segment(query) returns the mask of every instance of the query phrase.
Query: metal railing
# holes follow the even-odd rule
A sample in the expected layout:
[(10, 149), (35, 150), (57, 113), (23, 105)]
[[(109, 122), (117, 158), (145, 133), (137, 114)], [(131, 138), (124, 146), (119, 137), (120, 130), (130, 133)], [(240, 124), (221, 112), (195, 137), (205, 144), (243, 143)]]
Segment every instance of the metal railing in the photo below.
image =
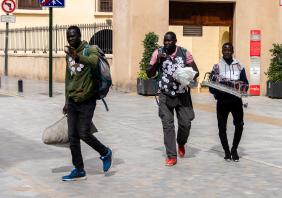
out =
[[(8, 50), (13, 51), (16, 53), (19, 51), (36, 53), (40, 52), (47, 53), (49, 44), (49, 27), (26, 27), (24, 28), (17, 28), (9, 30), (9, 35)], [(97, 23), (93, 24), (84, 24), (76, 25), (80, 28), (83, 40), (89, 41), (91, 45), (98, 45), (104, 52), (108, 54), (112, 54), (112, 25), (107, 23)], [(69, 25), (57, 25), (52, 27), (53, 35), (53, 49), (56, 54), (59, 51), (63, 51), (65, 45), (68, 45), (66, 38), (66, 32)], [(5, 50), (5, 30), (0, 30), (0, 50), (3, 51)]]

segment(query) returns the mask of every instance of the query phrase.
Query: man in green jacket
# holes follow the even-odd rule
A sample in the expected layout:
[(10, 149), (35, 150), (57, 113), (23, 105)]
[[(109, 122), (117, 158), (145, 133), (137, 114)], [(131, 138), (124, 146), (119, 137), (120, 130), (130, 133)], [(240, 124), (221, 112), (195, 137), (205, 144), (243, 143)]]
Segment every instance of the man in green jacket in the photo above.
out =
[(83, 52), (88, 43), (81, 40), (81, 33), (79, 27), (75, 26), (70, 26), (67, 31), (67, 40), (70, 46), (66, 46), (65, 52), (67, 65), (66, 67), (65, 90), (66, 101), (62, 113), (67, 114), (68, 122), (68, 131), (72, 161), (74, 168), (70, 173), (71, 174), (62, 177), (62, 181), (69, 181), (86, 179), (86, 173), (84, 169), (83, 159), (81, 152), (80, 139), (89, 145), (101, 155), (100, 159), (103, 161), (103, 169), (105, 173), (110, 169), (112, 161), (112, 153), (111, 149), (102, 144), (90, 131), (90, 128), (92, 119), (96, 105), (96, 98), (94, 90), (96, 85), (94, 80), (95, 72), (98, 62), (98, 50), (94, 47), (86, 48), (88, 56), (85, 56)]

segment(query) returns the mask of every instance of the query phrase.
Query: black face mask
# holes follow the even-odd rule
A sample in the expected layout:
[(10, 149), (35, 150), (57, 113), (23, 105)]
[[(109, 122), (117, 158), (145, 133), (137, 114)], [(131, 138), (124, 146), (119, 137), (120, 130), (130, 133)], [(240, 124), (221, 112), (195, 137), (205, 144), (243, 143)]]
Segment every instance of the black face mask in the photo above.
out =
[(232, 57), (227, 59), (225, 58), (223, 58), (228, 65), (231, 65), (232, 61), (233, 63), (233, 58)]
[(174, 53), (176, 49), (176, 45), (172, 44), (169, 44), (164, 46), (164, 51), (169, 54), (170, 54)]

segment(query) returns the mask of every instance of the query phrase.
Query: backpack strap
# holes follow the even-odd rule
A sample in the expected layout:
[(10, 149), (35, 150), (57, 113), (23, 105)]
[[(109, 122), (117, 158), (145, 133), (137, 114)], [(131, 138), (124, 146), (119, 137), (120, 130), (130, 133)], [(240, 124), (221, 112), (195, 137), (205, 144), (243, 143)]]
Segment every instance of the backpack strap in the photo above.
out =
[(90, 47), (90, 45), (88, 44), (86, 44), (83, 50), (83, 54), (82, 52), (83, 56), (88, 56), (89, 54), (88, 50)]
[[(83, 56), (88, 56), (89, 54), (88, 49), (91, 47), (88, 43), (87, 46), (86, 44), (83, 50), (83, 54), (82, 52)], [(107, 104), (105, 100), (104, 99), (103, 97), (102, 100), (102, 101), (105, 107), (106, 111), (109, 111), (109, 109)]]
[[(154, 97), (155, 97), (156, 102), (159, 107), (159, 101), (157, 97), (157, 95), (159, 95), (160, 90), (158, 88), (158, 83), (160, 80), (162, 75), (162, 71), (161, 66), (162, 66), (162, 62), (160, 62), (157, 66), (157, 72), (158, 74), (156, 78), (155, 76), (155, 80), (157, 81), (155, 89), (157, 90)], [(158, 50), (158, 53), (163, 53), (163, 47), (160, 47), (156, 50)]]
[(183, 59), (184, 57), (185, 67), (186, 67), (187, 63), (186, 60), (187, 62), (186, 58), (187, 59), (186, 55), (187, 51), (188, 50), (182, 47), (180, 47), (180, 48), (182, 55)]
[[(186, 49), (182, 47), (181, 46), (181, 50), (185, 63), (185, 68), (187, 65), (187, 58), (186, 53), (187, 55), (187, 49)], [(187, 91), (189, 96), (189, 100), (191, 101), (189, 101), (192, 108), (193, 110), (193, 104), (191, 95), (191, 91), (190, 87), (188, 87), (188, 91)]]
[[(158, 74), (156, 80), (159, 81), (161, 77), (162, 73), (162, 68), (161, 70), (162, 62), (160, 62), (157, 67), (157, 70)], [(158, 49), (158, 53), (163, 53), (163, 47), (159, 47)]]
[(101, 99), (105, 107), (106, 111), (110, 111), (109, 110), (108, 106), (104, 98)]

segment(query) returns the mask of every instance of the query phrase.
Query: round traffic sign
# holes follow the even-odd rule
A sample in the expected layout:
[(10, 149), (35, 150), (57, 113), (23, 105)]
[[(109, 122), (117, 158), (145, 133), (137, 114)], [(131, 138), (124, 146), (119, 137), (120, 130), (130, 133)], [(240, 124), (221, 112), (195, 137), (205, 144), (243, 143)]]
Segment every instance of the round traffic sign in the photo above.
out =
[(16, 4), (14, 0), (3, 0), (3, 1), (1, 5), (3, 11), (7, 13), (12, 13), (16, 8)]

